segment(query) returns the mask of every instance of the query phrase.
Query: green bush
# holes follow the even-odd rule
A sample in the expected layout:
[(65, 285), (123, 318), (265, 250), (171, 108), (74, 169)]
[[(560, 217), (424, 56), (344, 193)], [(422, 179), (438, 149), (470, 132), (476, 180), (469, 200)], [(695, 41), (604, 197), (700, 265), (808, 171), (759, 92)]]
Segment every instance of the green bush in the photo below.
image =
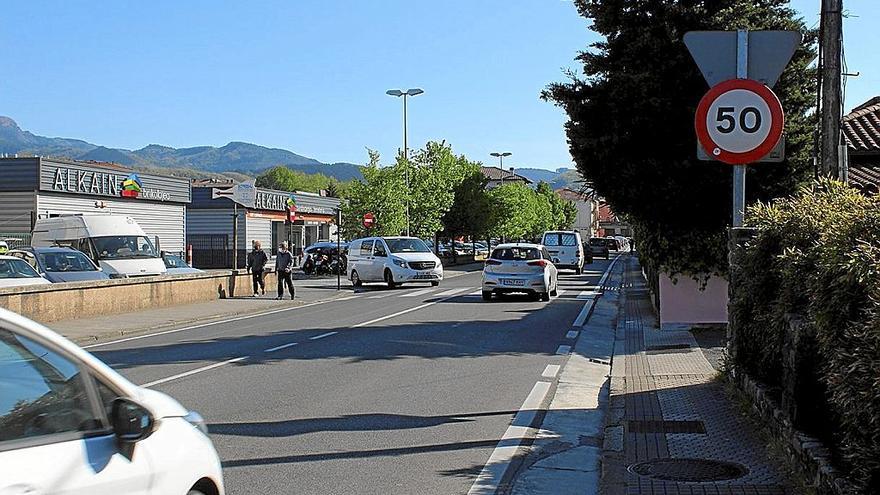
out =
[(799, 414), (798, 425), (830, 442), (837, 459), (866, 493), (880, 493), (880, 198), (864, 196), (842, 183), (826, 181), (804, 189), (794, 197), (750, 208), (746, 219), (757, 231), (738, 260), (740, 269), (731, 306), (731, 314), (737, 333), (736, 366), (768, 384), (781, 386), (782, 368), (782, 350), (791, 314), (804, 318), (796, 366), (799, 384), (795, 394)]

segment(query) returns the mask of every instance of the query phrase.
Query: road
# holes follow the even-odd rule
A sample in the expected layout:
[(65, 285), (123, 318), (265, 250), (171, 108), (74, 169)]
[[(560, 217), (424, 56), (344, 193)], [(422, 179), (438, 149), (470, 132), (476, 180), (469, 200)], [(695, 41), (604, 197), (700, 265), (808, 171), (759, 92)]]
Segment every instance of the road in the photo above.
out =
[(134, 382), (165, 392), (204, 416), (223, 463), (229, 494), (296, 493), (361, 494), (365, 493), (440, 494), (466, 493), (537, 381), (552, 381), (553, 365), (563, 365), (566, 358), (559, 347), (573, 343), (566, 335), (584, 306), (583, 291), (595, 287), (609, 262), (599, 259), (582, 275), (560, 273), (561, 295), (547, 304), (512, 295), (498, 302), (483, 302), (479, 294), (480, 273), (470, 273), (446, 280), (440, 287), (406, 286), (392, 290), (370, 286), (331, 301), (270, 314), (98, 346), (89, 350)]

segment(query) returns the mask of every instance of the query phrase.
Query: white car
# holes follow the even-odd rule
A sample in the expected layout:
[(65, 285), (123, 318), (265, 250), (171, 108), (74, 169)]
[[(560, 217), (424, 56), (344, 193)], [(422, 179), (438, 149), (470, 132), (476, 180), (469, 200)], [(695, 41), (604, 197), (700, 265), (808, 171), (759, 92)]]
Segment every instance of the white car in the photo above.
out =
[(43, 277), (27, 262), (17, 257), (9, 255), (0, 255), (0, 288), (51, 284), (51, 282)]
[(526, 293), (537, 299), (547, 301), (558, 293), (558, 272), (547, 249), (543, 245), (524, 243), (509, 243), (496, 246), (485, 263), (482, 278), (482, 299), (491, 300), (493, 295), (509, 293)]
[(5, 309), (0, 309), (0, 494), (131, 495), (224, 495), (224, 486), (219, 458), (208, 436), (205, 422), (199, 415), (186, 409), (167, 395), (132, 384), (95, 357), (49, 329)]
[(541, 243), (545, 246), (552, 257), (551, 259), (558, 269), (573, 269), (578, 275), (582, 274), (584, 264), (586, 259), (582, 241), (580, 234), (576, 231), (548, 231), (543, 234)]
[(404, 283), (421, 282), (428, 282), (433, 286), (439, 285), (443, 278), (443, 267), (441, 261), (422, 240), (412, 237), (371, 237), (352, 241), (349, 246), (348, 261), (347, 267), (349, 278), (355, 287), (361, 286), (363, 282), (384, 282), (391, 288)]

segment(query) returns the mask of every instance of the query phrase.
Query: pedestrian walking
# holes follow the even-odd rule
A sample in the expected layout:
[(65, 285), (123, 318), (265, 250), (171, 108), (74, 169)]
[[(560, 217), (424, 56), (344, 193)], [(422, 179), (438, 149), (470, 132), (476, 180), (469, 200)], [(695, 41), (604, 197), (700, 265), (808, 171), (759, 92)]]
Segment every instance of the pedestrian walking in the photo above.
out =
[(247, 257), (247, 269), (252, 275), (253, 297), (258, 296), (258, 289), (265, 296), (265, 289), (264, 272), (265, 266), (268, 261), (268, 256), (262, 248), (260, 240), (254, 240), (252, 246), (254, 247)]
[(286, 284), (290, 293), (291, 300), (294, 300), (295, 291), (292, 280), (293, 257), (288, 248), (287, 242), (282, 242), (279, 247), (278, 253), (276, 257), (275, 267), (278, 279), (277, 286), (278, 300), (282, 299), (284, 294), (284, 284)]

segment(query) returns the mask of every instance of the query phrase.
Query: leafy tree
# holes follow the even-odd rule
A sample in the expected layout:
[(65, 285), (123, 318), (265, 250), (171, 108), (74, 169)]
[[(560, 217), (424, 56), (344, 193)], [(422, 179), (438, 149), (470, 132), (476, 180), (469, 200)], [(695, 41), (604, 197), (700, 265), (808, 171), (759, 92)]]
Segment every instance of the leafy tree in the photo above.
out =
[[(379, 153), (369, 149), (370, 162), (363, 170), (364, 181), (353, 181), (346, 195), (346, 199), (341, 206), (343, 219), (342, 230), (344, 236), (351, 239), (368, 235), (398, 235), (405, 230), (406, 221), (405, 212), (405, 184), (403, 170), (398, 167), (379, 167)], [(363, 215), (369, 212), (376, 216), (376, 225), (369, 230), (362, 225)]]
[(450, 237), (465, 235), (476, 238), (487, 235), (490, 225), (490, 215), (492, 208), (492, 203), (486, 189), (488, 178), (481, 172), (479, 164), (471, 163), (464, 167), (462, 180), (454, 190), (454, 200), (451, 207), (442, 218), (443, 233)]
[(338, 193), (339, 189), (339, 184), (337, 180), (322, 174), (308, 174), (300, 171), (294, 170), (282, 165), (279, 165), (268, 170), (256, 177), (256, 186), (283, 191), (300, 191), (317, 193), (321, 190), (329, 189), (332, 185)]
[(492, 204), (491, 211), (491, 223), (490, 234), (494, 237), (500, 237), (510, 240), (524, 240), (534, 235), (538, 221), (538, 216), (536, 194), (531, 188), (519, 183), (501, 185), (488, 192)]
[(568, 82), (551, 84), (541, 95), (564, 108), (569, 118), (565, 127), (572, 155), (586, 183), (632, 221), (641, 254), (649, 263), (674, 274), (725, 273), (727, 263), (724, 232), (731, 216), (731, 168), (720, 163), (697, 161), (693, 120), (697, 103), (708, 88), (683, 43), (684, 34), (691, 30), (778, 29), (801, 31), (806, 37), (774, 89), (786, 110), (786, 161), (778, 164), (756, 164), (748, 170), (747, 201), (768, 199), (791, 193), (810, 176), (809, 144), (813, 118), (809, 113), (815, 97), (815, 72), (807, 66), (815, 56), (815, 32), (809, 31), (785, 0), (643, 0), (639, 2), (620, 0), (575, 0), (579, 13), (592, 21), (592, 29), (605, 38), (576, 57), (583, 65), (583, 77), (571, 72)]

